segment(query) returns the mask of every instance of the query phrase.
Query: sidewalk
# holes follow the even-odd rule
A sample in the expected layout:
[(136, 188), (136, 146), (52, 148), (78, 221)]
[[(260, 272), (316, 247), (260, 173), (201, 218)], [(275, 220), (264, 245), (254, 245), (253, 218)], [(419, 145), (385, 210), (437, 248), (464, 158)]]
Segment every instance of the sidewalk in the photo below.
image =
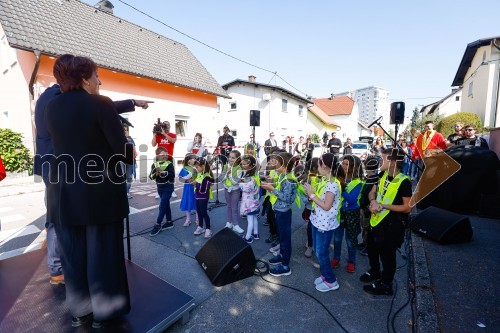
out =
[(13, 175), (9, 173), (5, 179), (0, 182), (0, 197), (17, 195), (25, 193), (37, 192), (45, 190), (45, 186), (41, 178), (35, 179), (35, 176), (29, 176), (24, 174), (18, 175)]

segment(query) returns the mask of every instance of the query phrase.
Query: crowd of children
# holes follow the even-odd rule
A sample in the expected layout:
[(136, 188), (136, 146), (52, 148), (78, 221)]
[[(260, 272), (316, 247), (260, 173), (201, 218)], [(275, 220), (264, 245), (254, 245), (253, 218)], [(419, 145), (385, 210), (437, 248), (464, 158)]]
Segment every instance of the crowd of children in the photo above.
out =
[[(227, 206), (227, 221), (225, 226), (242, 235), (242, 239), (249, 244), (260, 239), (258, 217), (260, 210), (266, 217), (265, 225), (269, 225), (270, 237), (265, 241), (270, 243), (273, 256), (268, 262), (271, 266), (269, 273), (274, 276), (291, 275), (290, 261), (292, 253), (292, 207), (295, 203), (300, 208), (304, 205), (302, 217), (307, 224), (307, 239), (305, 256), (310, 258), (314, 253), (318, 261), (321, 275), (313, 282), (320, 293), (338, 289), (339, 285), (333, 270), (341, 265), (341, 249), (344, 238), (346, 243), (348, 256), (346, 267), (348, 273), (355, 273), (357, 248), (361, 248), (361, 254), (368, 255), (371, 269), (360, 277), (360, 281), (373, 284), (364, 286), (365, 291), (378, 295), (391, 295), (395, 263), (395, 253), (402, 241), (402, 223), (410, 210), (411, 184), (407, 176), (401, 173), (402, 161), (393, 160), (390, 156), (399, 156), (390, 150), (382, 151), (382, 165), (377, 157), (368, 158), (363, 162), (355, 155), (345, 155), (340, 162), (334, 154), (327, 153), (318, 158), (313, 158), (305, 162), (287, 152), (276, 148), (264, 165), (260, 166), (252, 149), (245, 149), (244, 155), (235, 149), (228, 155), (228, 163), (224, 165), (219, 179), (214, 179), (210, 164), (204, 158), (191, 154), (186, 155), (178, 178), (184, 185), (180, 208), (186, 213), (185, 228), (191, 225), (192, 212), (196, 211), (196, 228), (193, 235), (202, 235), (206, 238), (213, 236), (207, 202), (213, 197), (212, 186), (216, 181), (222, 183)], [(169, 199), (172, 195), (175, 173), (173, 165), (162, 148), (158, 148), (156, 160), (151, 169), (150, 178), (156, 180), (160, 201), (158, 218), (149, 235), (156, 236), (161, 230), (173, 228)], [(240, 216), (247, 219), (246, 232), (239, 224)], [(333, 239), (333, 257), (330, 256), (330, 245)], [(361, 234), (362, 242), (358, 244), (358, 234)]]

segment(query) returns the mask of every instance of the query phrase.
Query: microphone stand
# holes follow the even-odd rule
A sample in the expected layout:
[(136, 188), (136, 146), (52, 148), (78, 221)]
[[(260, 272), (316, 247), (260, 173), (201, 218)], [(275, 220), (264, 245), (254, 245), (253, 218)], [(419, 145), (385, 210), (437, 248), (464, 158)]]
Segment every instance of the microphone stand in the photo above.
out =
[[(387, 135), (392, 142), (393, 142), (393, 146), (402, 150), (402, 148), (398, 142), (384, 129), (379, 120), (375, 123), (381, 128), (385, 135)], [(411, 159), (411, 155), (409, 153), (405, 153), (406, 157), (408, 157), (411, 162), (419, 171), (421, 173), (423, 172), (423, 168), (422, 168), (416, 163)], [(395, 136), (397, 137), (398, 132), (398, 128), (399, 124), (396, 123), (395, 126)]]
[(225, 206), (228, 204), (219, 201), (219, 167), (220, 165), (223, 169), (224, 164), (221, 161), (220, 155), (222, 154), (222, 150), (219, 146), (218, 148), (219, 150), (219, 154), (213, 159), (211, 163), (215, 162), (215, 170), (216, 174), (215, 181), (216, 188), (215, 201), (209, 201), (210, 206), (208, 207), (208, 211), (212, 211), (210, 210), (220, 207)]

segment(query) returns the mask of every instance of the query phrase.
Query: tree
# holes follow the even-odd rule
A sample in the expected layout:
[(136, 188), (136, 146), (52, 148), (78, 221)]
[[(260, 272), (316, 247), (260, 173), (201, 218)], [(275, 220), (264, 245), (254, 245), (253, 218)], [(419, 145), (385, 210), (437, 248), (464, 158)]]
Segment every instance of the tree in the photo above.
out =
[(414, 128), (416, 127), (417, 120), (419, 119), (420, 113), (417, 107), (415, 107), (412, 114), (411, 121), (411, 127)]
[(33, 160), (30, 151), (26, 148), (22, 142), (23, 135), (8, 129), (0, 129), (0, 152), (6, 171), (16, 172), (29, 171), (30, 175), (32, 173), (33, 165)]

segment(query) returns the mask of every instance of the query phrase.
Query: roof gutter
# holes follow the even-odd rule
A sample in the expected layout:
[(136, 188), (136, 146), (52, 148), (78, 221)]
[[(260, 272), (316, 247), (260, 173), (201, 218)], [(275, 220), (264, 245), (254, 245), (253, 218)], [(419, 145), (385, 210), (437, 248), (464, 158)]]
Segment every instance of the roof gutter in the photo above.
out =
[(34, 68), (28, 85), (29, 93), (30, 110), (32, 131), (33, 143), (33, 150), (36, 155), (36, 128), (35, 124), (34, 119), (35, 104), (33, 103), (34, 99), (34, 83), (37, 76), (38, 71), (40, 63), (40, 58), (41, 52), (37, 50), (33, 50), (34, 54), (36, 58), (36, 60)]

